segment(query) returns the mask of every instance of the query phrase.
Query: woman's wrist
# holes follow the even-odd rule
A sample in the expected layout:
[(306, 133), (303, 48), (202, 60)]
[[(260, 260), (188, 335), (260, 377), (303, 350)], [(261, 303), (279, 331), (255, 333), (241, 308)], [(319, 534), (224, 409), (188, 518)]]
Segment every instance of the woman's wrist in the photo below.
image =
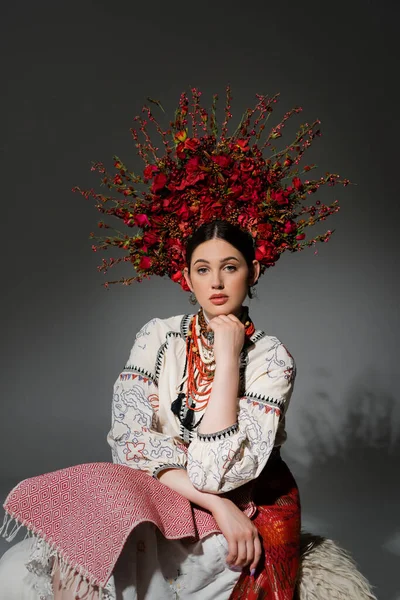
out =
[(207, 435), (222, 431), (234, 425), (237, 421), (238, 400), (239, 386), (239, 363), (235, 364), (225, 359), (221, 364), (217, 364), (213, 380), (209, 401), (204, 415), (198, 429), (198, 433)]
[(190, 480), (186, 469), (168, 468), (170, 469), (165, 469), (159, 473), (158, 480), (163, 484), (179, 493), (193, 503), (213, 513), (219, 506), (222, 506), (222, 501), (225, 499), (218, 495), (200, 491), (195, 488)]
[(215, 371), (215, 375), (219, 373), (225, 376), (230, 376), (235, 375), (239, 373), (239, 362), (240, 356), (237, 356), (228, 354), (224, 356), (223, 360), (220, 359), (216, 364)]
[(209, 497), (210, 495), (209, 501), (209, 505), (207, 509), (208, 510), (213, 514), (216, 510), (220, 509), (225, 505), (228, 503), (232, 503), (232, 501), (227, 498), (223, 497), (219, 495), (212, 494), (208, 494)]

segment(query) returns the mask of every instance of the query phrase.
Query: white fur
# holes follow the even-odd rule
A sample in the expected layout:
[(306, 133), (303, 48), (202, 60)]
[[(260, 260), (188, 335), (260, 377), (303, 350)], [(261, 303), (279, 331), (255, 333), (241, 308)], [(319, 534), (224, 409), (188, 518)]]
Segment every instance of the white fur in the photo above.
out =
[(301, 540), (301, 557), (298, 582), (295, 596), (296, 600), (377, 600), (367, 579), (361, 574), (350, 554), (332, 540), (307, 533), (302, 533)]

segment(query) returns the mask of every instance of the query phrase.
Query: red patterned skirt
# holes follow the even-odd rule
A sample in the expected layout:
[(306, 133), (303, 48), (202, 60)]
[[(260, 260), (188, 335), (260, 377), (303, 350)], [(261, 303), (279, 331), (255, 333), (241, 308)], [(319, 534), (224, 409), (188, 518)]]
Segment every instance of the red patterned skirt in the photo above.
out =
[(295, 481), (289, 469), (277, 450), (273, 460), (269, 461), (253, 488), (253, 501), (257, 507), (257, 511), (253, 520), (262, 539), (263, 551), (262, 563), (253, 577), (244, 569), (231, 595), (229, 600), (292, 600), (294, 596), (300, 557), (300, 539), (301, 517), (299, 491)]

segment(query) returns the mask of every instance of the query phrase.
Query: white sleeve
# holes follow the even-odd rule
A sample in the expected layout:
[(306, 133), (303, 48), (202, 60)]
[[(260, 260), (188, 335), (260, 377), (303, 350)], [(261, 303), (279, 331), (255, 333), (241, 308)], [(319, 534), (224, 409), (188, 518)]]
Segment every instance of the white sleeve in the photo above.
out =
[(285, 414), (292, 394), (296, 371), (295, 361), (282, 343), (274, 337), (275, 343), (268, 351), (257, 377), (238, 403), (238, 421), (226, 430), (210, 434), (201, 433), (191, 443), (188, 450), (188, 460), (187, 469), (190, 480), (198, 490), (216, 494), (222, 494), (240, 486), (258, 477), (265, 465), (273, 449), (278, 426)]
[(186, 468), (186, 452), (176, 445), (173, 438), (162, 433), (158, 418), (159, 394), (156, 376), (156, 363), (159, 349), (163, 342), (160, 331), (159, 319), (152, 319), (138, 332), (127, 363), (115, 382), (113, 388), (112, 411), (112, 425), (107, 437), (107, 441), (111, 447), (112, 451), (113, 462), (144, 471), (155, 477), (163, 470), (167, 468)]

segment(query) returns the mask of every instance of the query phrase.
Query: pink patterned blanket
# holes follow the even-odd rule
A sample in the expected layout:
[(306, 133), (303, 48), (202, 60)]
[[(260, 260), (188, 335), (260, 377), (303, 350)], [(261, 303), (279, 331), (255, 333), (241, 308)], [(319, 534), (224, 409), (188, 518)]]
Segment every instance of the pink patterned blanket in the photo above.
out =
[[(145, 473), (128, 467), (111, 463), (90, 463), (70, 467), (27, 479), (19, 483), (9, 494), (4, 504), (8, 520), (12, 519), (46, 542), (69, 567), (81, 575), (92, 585), (103, 588), (111, 575), (117, 560), (130, 533), (138, 524), (145, 521), (154, 523), (167, 539), (189, 538), (197, 539), (220, 530), (212, 515), (203, 509), (192, 506), (188, 500)], [(7, 535), (9, 522), (5, 522), (3, 535)]]

